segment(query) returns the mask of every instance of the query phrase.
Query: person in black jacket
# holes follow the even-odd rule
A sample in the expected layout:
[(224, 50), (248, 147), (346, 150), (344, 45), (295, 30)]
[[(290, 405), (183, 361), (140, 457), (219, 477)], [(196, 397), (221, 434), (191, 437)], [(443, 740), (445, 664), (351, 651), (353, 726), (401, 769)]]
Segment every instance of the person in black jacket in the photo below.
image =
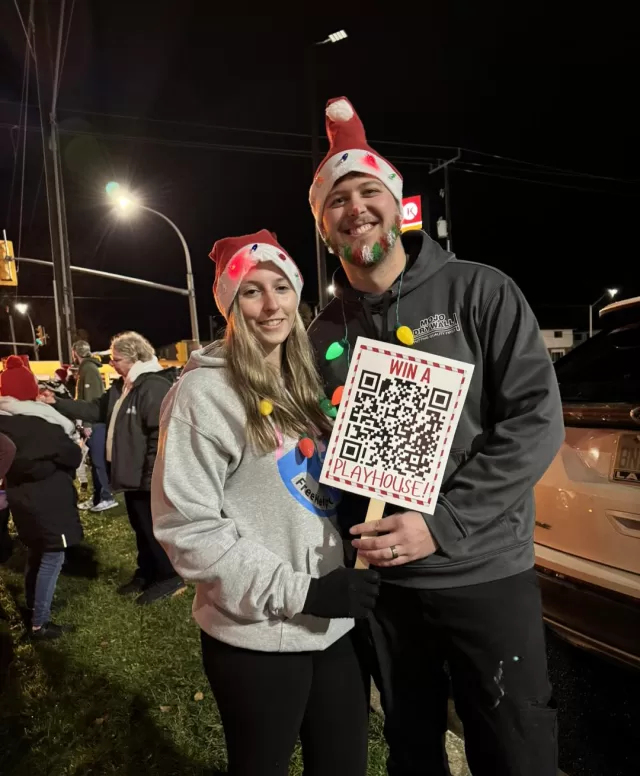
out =
[(165, 552), (154, 536), (150, 500), (151, 479), (158, 445), (160, 407), (171, 386), (170, 380), (156, 358), (153, 346), (137, 332), (125, 332), (114, 337), (111, 344), (112, 357), (111, 364), (120, 376), (102, 396), (90, 402), (58, 399), (49, 394), (41, 394), (41, 400), (51, 403), (66, 417), (94, 423), (105, 423), (107, 430), (105, 451), (110, 470), (110, 481), (114, 492), (123, 491), (131, 525), (135, 533), (138, 553), (136, 570), (131, 581), (119, 588), (121, 594), (139, 593), (136, 602), (144, 605), (181, 592), (186, 589), (183, 581), (175, 572)]
[[(340, 507), (362, 559), (381, 570), (382, 582), (377, 606), (369, 620), (377, 660), (374, 667), (385, 714), (385, 733), (389, 748), (388, 773), (397, 776), (449, 774), (444, 744), (450, 683), (464, 728), (467, 757), (473, 776), (554, 776), (557, 772), (556, 708), (548, 678), (541, 599), (534, 563), (534, 486), (550, 464), (564, 440), (561, 400), (554, 370), (533, 313), (515, 282), (497, 269), (456, 258), (421, 231), (402, 232), (402, 176), (367, 144), (363, 125), (346, 97), (329, 101), (326, 112), (330, 151), (318, 170), (309, 195), (319, 233), (342, 264), (333, 277), (335, 296), (308, 329), (328, 396), (344, 383), (358, 335), (394, 345), (411, 345), (422, 357), (455, 359), (475, 365), (436, 503), (422, 510), (386, 504), (384, 518), (363, 526), (366, 499), (348, 493)], [(414, 406), (404, 426), (379, 410), (375, 428), (388, 429), (381, 438), (417, 472), (433, 464), (428, 455), (436, 431), (427, 410)]]
[(6, 476), (6, 490), (9, 505), (20, 540), (28, 549), (25, 583), (26, 603), (31, 615), (31, 637), (35, 640), (49, 640), (58, 638), (71, 628), (53, 623), (50, 619), (51, 604), (65, 556), (65, 549), (79, 543), (82, 538), (82, 527), (78, 515), (74, 477), (82, 455), (79, 445), (71, 438), (75, 431), (73, 424), (51, 408), (37, 403), (38, 388), (35, 376), (25, 367), (15, 362), (2, 374), (0, 408), (0, 433), (10, 438), (16, 449), (15, 456)]
[(0, 563), (6, 562), (10, 557), (12, 553), (12, 542), (8, 532), (8, 523), (10, 515), (10, 511), (3, 480), (14, 459), (16, 450), (15, 446), (9, 437), (0, 433), (0, 546)]
[[(85, 423), (83, 430), (90, 456), (93, 487), (93, 498), (78, 505), (80, 509), (102, 512), (117, 507), (117, 502), (113, 497), (108, 474), (105, 456), (106, 428), (105, 423)], [(100, 359), (92, 357), (89, 343), (83, 340), (78, 340), (73, 345), (72, 354), (74, 363), (78, 365), (75, 399), (90, 402), (100, 398), (105, 392), (105, 386), (99, 370), (102, 365)]]

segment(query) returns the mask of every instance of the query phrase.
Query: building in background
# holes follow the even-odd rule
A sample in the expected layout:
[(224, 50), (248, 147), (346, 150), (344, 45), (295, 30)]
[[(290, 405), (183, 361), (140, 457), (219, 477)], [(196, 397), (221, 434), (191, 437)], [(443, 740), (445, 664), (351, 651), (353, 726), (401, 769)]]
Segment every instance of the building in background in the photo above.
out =
[(570, 351), (574, 346), (574, 331), (571, 329), (541, 329), (545, 344), (551, 356), (552, 361), (556, 361)]

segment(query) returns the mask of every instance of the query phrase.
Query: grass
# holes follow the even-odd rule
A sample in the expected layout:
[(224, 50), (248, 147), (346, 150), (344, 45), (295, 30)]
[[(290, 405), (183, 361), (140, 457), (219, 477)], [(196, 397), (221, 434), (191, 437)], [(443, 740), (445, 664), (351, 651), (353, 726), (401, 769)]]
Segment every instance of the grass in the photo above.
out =
[[(190, 617), (192, 592), (148, 607), (140, 607), (116, 594), (116, 587), (130, 578), (135, 565), (135, 544), (124, 508), (84, 518), (86, 544), (96, 553), (82, 555), (84, 574), (61, 575), (54, 602), (55, 620), (76, 625), (77, 630), (56, 643), (33, 645), (26, 639), (19, 608), (24, 605), (22, 573), (25, 551), (19, 545), (7, 565), (0, 567), (0, 772), (5, 776), (94, 776), (148, 774), (155, 776), (206, 776), (226, 773), (226, 757), (223, 733), (218, 712), (202, 670), (197, 626)], [(379, 716), (371, 718), (369, 776), (384, 776), (386, 753)], [(296, 751), (289, 774), (302, 774), (301, 757)]]

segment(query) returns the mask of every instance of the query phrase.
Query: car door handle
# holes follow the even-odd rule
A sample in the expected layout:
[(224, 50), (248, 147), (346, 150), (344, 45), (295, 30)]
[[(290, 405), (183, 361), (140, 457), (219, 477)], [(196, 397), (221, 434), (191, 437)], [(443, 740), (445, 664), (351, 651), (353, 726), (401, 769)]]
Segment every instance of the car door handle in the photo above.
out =
[(636, 538), (640, 538), (640, 514), (617, 511), (611, 511), (607, 510), (605, 513), (616, 531), (630, 537)]

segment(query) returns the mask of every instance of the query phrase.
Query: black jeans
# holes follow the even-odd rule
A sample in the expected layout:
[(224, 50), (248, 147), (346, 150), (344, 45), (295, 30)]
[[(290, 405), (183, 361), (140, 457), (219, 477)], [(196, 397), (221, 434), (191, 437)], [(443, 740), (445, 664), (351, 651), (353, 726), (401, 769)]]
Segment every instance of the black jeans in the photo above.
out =
[(151, 508), (151, 496), (149, 491), (126, 491), (124, 495), (130, 524), (136, 535), (137, 553), (137, 566), (136, 575), (144, 579), (147, 585), (153, 584), (175, 576), (177, 576), (164, 550), (157, 540), (154, 535)]
[(463, 722), (467, 757), (473, 776), (557, 776), (557, 727), (555, 706), (547, 673), (546, 650), (539, 587), (534, 569), (509, 578), (467, 587), (433, 590), (413, 589), (384, 584), (370, 623), (377, 662), (375, 672), (385, 714), (385, 734), (390, 750), (388, 769), (389, 776), (450, 776), (443, 742), (447, 726), (447, 702), (451, 683), (457, 712)]
[(204, 667), (220, 712), (226, 738), (229, 776), (288, 776), (290, 759), (298, 737), (301, 741), (305, 776), (365, 776), (367, 763), (369, 680), (363, 676), (350, 636), (343, 637), (324, 651), (285, 653), (261, 652), (234, 647), (223, 643), (201, 632)]

